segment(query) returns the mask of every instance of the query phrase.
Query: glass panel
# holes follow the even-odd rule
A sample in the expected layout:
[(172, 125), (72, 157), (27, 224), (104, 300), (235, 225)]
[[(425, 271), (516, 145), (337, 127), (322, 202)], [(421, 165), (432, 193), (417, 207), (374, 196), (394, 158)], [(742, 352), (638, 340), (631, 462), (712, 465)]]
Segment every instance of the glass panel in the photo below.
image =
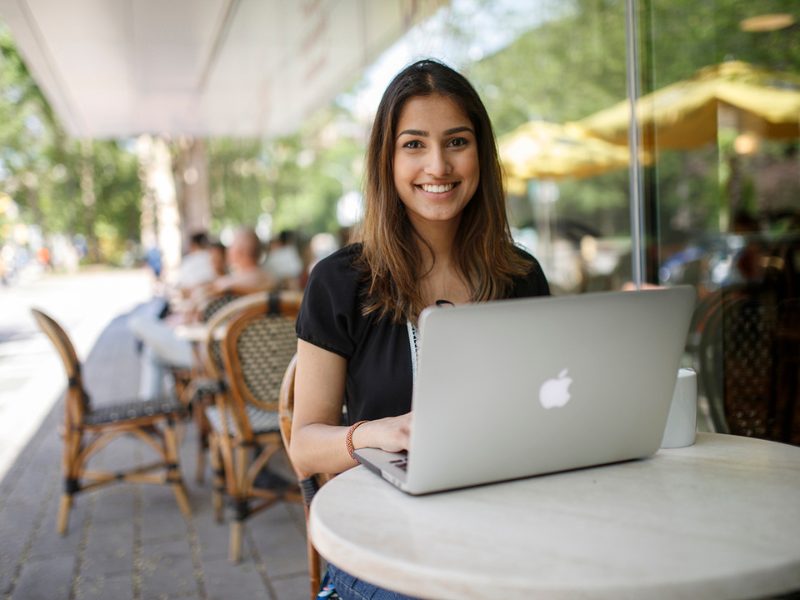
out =
[(600, 3), (580, 0), (572, 2), (529, 2), (525, 10), (535, 15), (534, 24), (509, 46), (469, 67), (469, 75), (487, 104), (498, 134), (501, 158), (506, 172), (511, 219), (515, 238), (530, 249), (541, 262), (556, 295), (617, 288), (630, 279), (630, 235), (628, 189), (628, 148), (591, 137), (576, 121), (625, 98), (625, 4), (622, 0)]
[[(645, 0), (639, 3), (643, 90), (638, 109), (645, 144), (653, 161), (645, 171), (647, 275), (650, 282), (668, 285), (687, 283), (697, 287), (699, 301), (689, 345), (701, 384), (701, 402), (710, 427), (735, 433), (800, 443), (800, 417), (798, 413), (798, 347), (800, 340), (800, 164), (798, 157), (800, 105), (800, 42), (797, 4), (794, 0), (750, 3), (734, 1)], [(604, 134), (614, 131), (608, 122)]]

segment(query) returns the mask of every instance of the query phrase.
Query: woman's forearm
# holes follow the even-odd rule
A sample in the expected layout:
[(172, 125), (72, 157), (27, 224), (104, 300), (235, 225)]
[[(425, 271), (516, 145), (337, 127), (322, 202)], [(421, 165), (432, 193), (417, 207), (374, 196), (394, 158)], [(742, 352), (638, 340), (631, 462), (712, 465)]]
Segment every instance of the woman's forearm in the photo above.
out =
[(337, 474), (358, 464), (349, 456), (346, 445), (347, 426), (335, 426), (319, 423), (312, 423), (296, 429), (292, 435), (290, 453), (294, 465), (302, 474), (309, 475), (319, 473)]
[[(346, 440), (349, 427), (335, 426), (319, 423), (311, 423), (296, 429), (293, 433), (290, 451), (293, 463), (301, 472), (307, 475), (317, 473), (339, 473), (354, 466), (358, 463), (350, 456)], [(364, 422), (353, 430), (351, 441), (354, 449), (366, 447), (377, 448), (392, 452), (407, 450), (410, 432), (410, 413), (403, 415)]]

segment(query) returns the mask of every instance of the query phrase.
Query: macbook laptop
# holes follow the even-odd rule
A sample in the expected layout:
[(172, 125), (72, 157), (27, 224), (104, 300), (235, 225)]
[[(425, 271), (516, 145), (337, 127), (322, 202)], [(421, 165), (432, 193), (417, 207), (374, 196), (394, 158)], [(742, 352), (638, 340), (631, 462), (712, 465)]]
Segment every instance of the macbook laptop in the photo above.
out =
[(412, 428), (408, 454), (395, 454), (368, 448), (357, 449), (357, 460), (408, 494), (421, 494), (646, 457), (658, 451), (664, 430), (695, 300), (695, 290), (687, 285), (673, 288), (554, 297), (505, 300), (479, 304), (425, 309), (420, 318), (419, 356), (412, 401)]

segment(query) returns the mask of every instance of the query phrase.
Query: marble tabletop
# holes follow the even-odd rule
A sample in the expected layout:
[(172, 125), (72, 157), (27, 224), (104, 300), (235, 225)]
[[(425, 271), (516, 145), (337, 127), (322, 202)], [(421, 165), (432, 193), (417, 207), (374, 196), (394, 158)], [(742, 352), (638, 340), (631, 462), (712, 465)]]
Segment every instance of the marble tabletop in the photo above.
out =
[(325, 558), (352, 574), (389, 589), (424, 598), (447, 599), (577, 598), (757, 598), (800, 588), (800, 448), (744, 437), (701, 433), (692, 447), (664, 450), (647, 459), (419, 497), (408, 496), (359, 466), (333, 479), (320, 490), (312, 503), (309, 527), (314, 544)]
[[(188, 341), (197, 343), (205, 341), (208, 335), (208, 323), (187, 323), (178, 325), (174, 329), (176, 335), (181, 338)], [(221, 327), (216, 329), (215, 334), (215, 339), (220, 340), (224, 339), (224, 328)]]

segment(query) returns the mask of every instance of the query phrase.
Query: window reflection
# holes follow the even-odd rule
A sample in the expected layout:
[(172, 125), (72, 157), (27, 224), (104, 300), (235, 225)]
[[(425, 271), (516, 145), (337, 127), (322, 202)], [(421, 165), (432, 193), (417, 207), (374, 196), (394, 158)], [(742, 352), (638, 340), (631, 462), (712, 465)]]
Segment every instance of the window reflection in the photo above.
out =
[[(637, 3), (642, 95), (635, 108), (645, 152), (640, 158), (644, 182), (646, 279), (655, 285), (693, 284), (699, 299), (685, 359), (699, 370), (704, 420), (707, 428), (800, 443), (800, 171), (800, 38), (797, 34), (797, 4), (791, 1), (699, 3), (687, 0), (642, 0)], [(625, 98), (625, 4), (622, 0), (600, 3), (576, 0), (554, 8), (544, 1), (530, 4), (544, 15), (511, 45), (471, 66), (470, 74), (484, 96), (498, 130), (500, 149), (508, 180), (509, 203), (516, 238), (540, 258), (557, 294), (617, 289), (632, 279), (627, 158), (614, 165), (600, 141), (627, 151), (630, 107)]]

